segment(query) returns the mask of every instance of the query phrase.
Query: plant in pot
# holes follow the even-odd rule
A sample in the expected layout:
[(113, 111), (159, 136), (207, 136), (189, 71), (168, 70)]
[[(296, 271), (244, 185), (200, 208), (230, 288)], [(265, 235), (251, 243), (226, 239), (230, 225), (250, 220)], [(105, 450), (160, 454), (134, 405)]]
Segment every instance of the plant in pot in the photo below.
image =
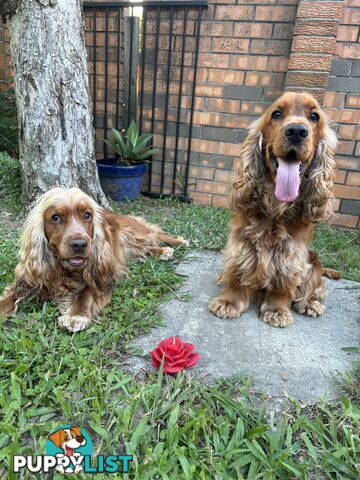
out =
[(98, 160), (97, 162), (99, 175), (102, 187), (105, 193), (116, 201), (133, 200), (137, 199), (143, 183), (144, 176), (148, 169), (148, 164), (152, 155), (158, 151), (148, 144), (153, 135), (151, 134), (140, 134), (133, 119), (126, 133), (119, 132), (118, 130), (112, 128), (113, 138), (113, 142), (104, 141), (117, 153), (117, 158), (106, 160)]

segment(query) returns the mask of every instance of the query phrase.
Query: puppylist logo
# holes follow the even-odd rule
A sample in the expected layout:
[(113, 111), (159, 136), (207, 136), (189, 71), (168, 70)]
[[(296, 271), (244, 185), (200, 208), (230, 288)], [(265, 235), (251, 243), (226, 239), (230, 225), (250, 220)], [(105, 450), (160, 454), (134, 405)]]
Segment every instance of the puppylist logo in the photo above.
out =
[(93, 450), (93, 444), (89, 435), (84, 429), (78, 426), (66, 425), (62, 425), (50, 433), (46, 442), (46, 455), (40, 455), (35, 457), (19, 455), (13, 457), (13, 470), (15, 474), (25, 469), (33, 473), (37, 473), (41, 472), (46, 473), (54, 469), (61, 474), (70, 473), (74, 474), (85, 473), (128, 473), (129, 469), (129, 464), (133, 459), (133, 455), (98, 455), (96, 459), (92, 458)]

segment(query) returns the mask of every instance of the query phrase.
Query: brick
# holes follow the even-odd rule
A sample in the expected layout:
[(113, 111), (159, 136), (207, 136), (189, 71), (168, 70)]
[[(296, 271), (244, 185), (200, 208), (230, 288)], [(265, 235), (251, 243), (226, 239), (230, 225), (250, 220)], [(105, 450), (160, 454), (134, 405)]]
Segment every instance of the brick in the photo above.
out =
[(345, 199), (356, 200), (360, 200), (360, 189), (359, 187), (335, 184), (334, 187), (334, 194), (338, 197)]
[(241, 115), (240, 116), (236, 115), (224, 115), (222, 118), (222, 125), (230, 129), (247, 128), (252, 121), (254, 120), (253, 117)]
[(268, 65), (267, 67), (269, 71), (278, 72), (287, 72), (289, 59), (286, 57), (269, 57), (268, 61)]
[(274, 25), (273, 35), (272, 35), (274, 39), (291, 39), (293, 38), (294, 30), (294, 24), (292, 23), (280, 23)]
[(218, 144), (219, 143), (210, 141), (204, 140), (194, 139), (192, 142), (192, 150), (195, 152), (213, 153), (217, 153), (218, 151)]
[(228, 207), (229, 205), (229, 200), (227, 194), (226, 196), (214, 195), (212, 199), (212, 206), (221, 207)]
[(202, 112), (195, 111), (193, 119), (194, 123), (194, 124), (205, 125), (220, 126), (221, 124), (221, 115), (216, 113)]
[(360, 215), (360, 201), (344, 199), (341, 204), (341, 212), (356, 215)]
[(350, 75), (351, 70), (352, 66), (352, 62), (350, 60), (334, 58), (332, 62), (330, 74), (336, 76), (345, 76)]
[(238, 139), (237, 131), (233, 128), (222, 128), (211, 126), (202, 127), (202, 138), (208, 140), (213, 140), (223, 142), (236, 142)]
[(212, 52), (238, 53), (248, 53), (250, 42), (248, 39), (232, 38), (225, 38), (219, 37), (221, 38), (212, 38)]
[(259, 103), (246, 101), (243, 101), (241, 105), (241, 113), (243, 113), (248, 115), (252, 115), (261, 116), (267, 109), (271, 104), (270, 102), (268, 103), (263, 102)]
[(292, 50), (295, 52), (320, 53), (327, 53), (331, 54), (334, 52), (335, 48), (336, 41), (334, 37), (308, 37), (296, 36), (294, 38)]
[(198, 180), (197, 183), (196, 188), (197, 192), (210, 193), (215, 194), (226, 195), (229, 191), (231, 186), (224, 183), (217, 183), (212, 181)]
[(335, 121), (341, 123), (346, 123), (359, 124), (360, 122), (360, 110), (342, 109), (338, 111), (336, 116)]
[(337, 55), (342, 58), (352, 59), (356, 59), (359, 60), (360, 58), (360, 43), (355, 43), (357, 44), (338, 44), (335, 51), (336, 55)]
[(241, 101), (223, 99), (207, 98), (205, 102), (205, 106), (206, 110), (210, 112), (233, 113), (239, 113), (240, 111)]
[(234, 26), (232, 22), (213, 22), (215, 21), (208, 22), (204, 21), (206, 22), (202, 22), (201, 35), (215, 37), (219, 36), (221, 37), (232, 36), (233, 32)]
[(327, 84), (328, 79), (328, 75), (325, 73), (292, 72), (288, 72), (287, 78), (286, 83), (287, 81), (287, 86), (299, 87), (305, 89), (305, 90), (312, 87), (317, 88), (325, 88)]
[(358, 78), (334, 76), (329, 77), (328, 89), (334, 91), (354, 93), (360, 93), (360, 82)]
[(229, 65), (230, 54), (224, 54), (202, 53), (202, 51), (199, 55), (198, 64), (200, 67), (219, 68), (227, 69)]
[(297, 17), (302, 18), (338, 18), (341, 10), (341, 6), (342, 6), (340, 2), (318, 2), (300, 2), (297, 12)]
[(290, 51), (291, 44), (290, 40), (262, 40), (252, 39), (250, 47), (250, 52), (254, 54), (261, 54), (265, 53), (269, 55), (288, 55)]
[(295, 30), (295, 35), (320, 36), (336, 36), (337, 32), (338, 24), (336, 20), (307, 20), (297, 19)]
[(344, 7), (342, 10), (341, 18), (340, 23), (343, 24), (350, 24), (359, 25), (360, 23), (360, 10), (355, 8), (348, 8)]
[(198, 179), (213, 180), (214, 178), (214, 174), (215, 170), (214, 168), (202, 167), (197, 167), (191, 166), (189, 170), (189, 177), (193, 179)]
[(352, 63), (351, 75), (354, 76), (360, 76), (360, 60), (353, 60)]
[(236, 22), (234, 29), (234, 37), (257, 38), (271, 38), (272, 34), (272, 24), (248, 23), (240, 22)]
[(360, 108), (360, 95), (348, 95), (346, 101), (346, 106), (352, 108)]
[(360, 142), (357, 142), (355, 151), (355, 155), (360, 159)]
[(349, 228), (356, 228), (358, 218), (356, 216), (338, 213), (332, 217), (330, 222), (334, 225), (336, 225)]
[(360, 126), (356, 125), (341, 125), (339, 129), (339, 136), (341, 139), (350, 140), (360, 140)]
[(196, 86), (196, 95), (199, 96), (219, 97), (223, 97), (224, 95), (224, 87), (216, 85), (200, 84), (199, 82)]
[(292, 6), (256, 6), (255, 20), (260, 21), (287, 21), (294, 20), (295, 17), (296, 7)]
[(235, 180), (236, 175), (235, 174), (233, 171), (221, 170), (217, 169), (215, 173), (215, 181), (218, 181), (226, 183), (230, 183), (232, 184)]
[(334, 199), (333, 208), (336, 213), (339, 209), (341, 203), (341, 199), (334, 198), (336, 199)]
[(266, 102), (273, 102), (279, 98), (282, 94), (283, 93), (282, 89), (271, 89), (265, 88), (264, 91), (263, 100)]
[(356, 42), (359, 32), (359, 27), (355, 26), (350, 26), (340, 25), (338, 28), (337, 37), (337, 41)]
[(231, 156), (235, 157), (239, 157), (240, 153), (240, 144), (236, 143), (237, 144), (227, 143), (220, 143), (219, 146), (219, 154)]
[(332, 61), (332, 56), (328, 55), (304, 54), (296, 53), (292, 53), (290, 57), (288, 66), (289, 70), (294, 70), (317, 71), (324, 71), (328, 72), (330, 69)]
[(347, 173), (346, 170), (337, 170), (335, 176), (335, 183), (339, 184), (343, 184), (345, 183), (346, 173)]
[(230, 68), (242, 70), (266, 70), (267, 63), (268, 57), (266, 56), (232, 56), (230, 60)]
[(213, 69), (208, 72), (208, 81), (212, 83), (227, 84), (242, 84), (244, 80), (245, 73), (241, 71), (234, 71), (228, 70), (226, 71)]
[(198, 159), (198, 163), (201, 165), (219, 168), (222, 169), (230, 169), (232, 168), (233, 158), (231, 157), (221, 155), (217, 154), (200, 153)]
[(228, 98), (238, 99), (245, 100), (260, 100), (262, 96), (262, 89), (258, 87), (243, 86), (233, 85), (227, 85), (223, 88), (225, 88), (225, 97)]
[(350, 172), (349, 170), (346, 183), (349, 185), (360, 186), (360, 172)]
[(196, 192), (191, 191), (191, 189), (189, 189), (191, 192), (191, 197), (195, 202), (200, 204), (203, 205), (211, 205), (212, 201), (212, 196), (211, 194), (207, 194)]
[(251, 20), (254, 18), (255, 10), (254, 6), (239, 5), (235, 6), (229, 5), (224, 6), (216, 6), (216, 13), (215, 18), (222, 20)]
[(338, 168), (353, 169), (360, 169), (360, 158), (358, 157), (351, 157), (336, 155), (336, 164)]
[(248, 72), (246, 75), (245, 85), (254, 86), (261, 86), (282, 87), (284, 83), (285, 78), (283, 73), (268, 73)]
[(355, 147), (355, 142), (353, 141), (349, 141), (341, 140), (338, 145), (337, 150), (338, 153), (344, 155), (352, 155), (354, 151)]

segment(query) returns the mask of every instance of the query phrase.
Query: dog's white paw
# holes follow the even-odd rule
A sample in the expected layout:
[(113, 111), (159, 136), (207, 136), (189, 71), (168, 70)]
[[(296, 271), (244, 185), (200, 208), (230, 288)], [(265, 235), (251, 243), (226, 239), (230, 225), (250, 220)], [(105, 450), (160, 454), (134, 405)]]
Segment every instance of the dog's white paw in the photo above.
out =
[(190, 242), (181, 236), (177, 238), (182, 241), (184, 246), (188, 247), (190, 246)]
[(80, 331), (86, 329), (91, 322), (91, 319), (85, 316), (77, 315), (73, 315), (73, 316), (66, 314), (64, 315), (63, 315), (58, 318), (58, 322), (60, 327), (67, 330), (72, 333)]
[(159, 259), (164, 260), (169, 260), (173, 258), (174, 250), (174, 249), (170, 247), (166, 247), (163, 252), (160, 256)]

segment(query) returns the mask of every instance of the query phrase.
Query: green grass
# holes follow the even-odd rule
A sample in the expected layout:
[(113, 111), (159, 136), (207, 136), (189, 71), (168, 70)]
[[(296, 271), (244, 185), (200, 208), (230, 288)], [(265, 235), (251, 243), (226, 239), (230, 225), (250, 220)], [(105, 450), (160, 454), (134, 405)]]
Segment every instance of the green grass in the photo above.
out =
[[(223, 380), (213, 387), (204, 385), (185, 372), (174, 377), (143, 373), (136, 377), (126, 372), (127, 355), (138, 354), (129, 347), (130, 341), (162, 322), (157, 308), (182, 283), (182, 278), (175, 274), (176, 264), (184, 257), (184, 249), (178, 249), (172, 262), (164, 262), (148, 259), (143, 262), (131, 261), (129, 278), (116, 288), (111, 304), (104, 312), (99, 321), (85, 331), (71, 335), (59, 330), (56, 321), (57, 309), (52, 305), (29, 302), (21, 308), (18, 314), (0, 326), (0, 478), (45, 478), (38, 475), (10, 476), (8, 466), (13, 454), (43, 454), (47, 435), (56, 426), (63, 423), (79, 424), (88, 431), (94, 442), (96, 454), (134, 454), (135, 458), (130, 471), (124, 478), (141, 480), (164, 479), (214, 479), (219, 480), (248, 479), (356, 479), (359, 467), (360, 395), (358, 371), (343, 378), (338, 402), (303, 407), (294, 400), (291, 408), (274, 420), (266, 414), (266, 403), (254, 405), (249, 392), (249, 381), (245, 379)], [(160, 223), (171, 233), (184, 236), (190, 240), (193, 248), (221, 249), (226, 242), (229, 214), (226, 209), (145, 199), (120, 207), (121, 212), (142, 215), (151, 221)], [(357, 236), (327, 228), (318, 229), (314, 243), (325, 265), (338, 268), (350, 279), (359, 274), (359, 260), (355, 253)], [(4, 205), (0, 217), (0, 290), (13, 278), (13, 270), (16, 263), (17, 239), (21, 222), (16, 217), (4, 215)], [(92, 477), (96, 480), (113, 477), (98, 474)], [(60, 480), (63, 476), (55, 474), (54, 478)]]

